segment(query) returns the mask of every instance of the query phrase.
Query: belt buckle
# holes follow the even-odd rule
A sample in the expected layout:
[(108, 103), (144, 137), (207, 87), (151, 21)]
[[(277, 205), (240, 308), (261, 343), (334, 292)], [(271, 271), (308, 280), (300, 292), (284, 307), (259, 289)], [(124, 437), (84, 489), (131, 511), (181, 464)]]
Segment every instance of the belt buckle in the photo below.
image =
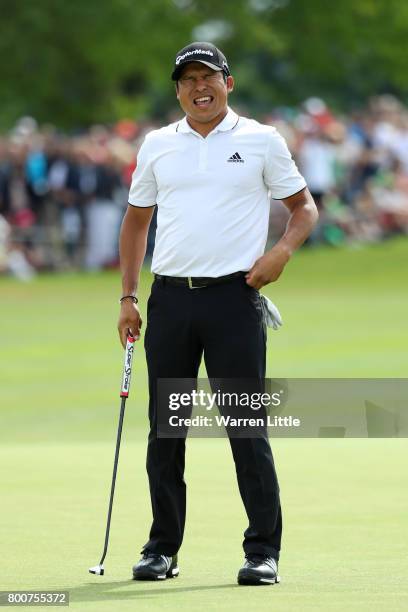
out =
[(196, 289), (205, 288), (203, 287), (194, 286), (192, 283), (192, 277), (187, 277), (188, 283), (188, 287), (191, 289)]

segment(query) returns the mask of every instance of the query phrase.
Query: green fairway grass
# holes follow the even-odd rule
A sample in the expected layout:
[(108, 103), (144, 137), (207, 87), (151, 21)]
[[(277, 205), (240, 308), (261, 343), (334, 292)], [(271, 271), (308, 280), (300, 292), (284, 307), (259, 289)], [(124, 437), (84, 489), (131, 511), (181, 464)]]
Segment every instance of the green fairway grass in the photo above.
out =
[[(402, 439), (280, 439), (272, 442), (280, 481), (284, 519), (284, 536), (280, 571), (282, 583), (273, 587), (237, 587), (236, 574), (243, 560), (241, 546), (246, 520), (239, 496), (227, 439), (190, 439), (187, 451), (188, 514), (185, 541), (180, 552), (180, 578), (162, 583), (137, 583), (130, 580), (131, 568), (147, 538), (151, 517), (145, 463), (147, 424), (146, 368), (142, 342), (137, 344), (130, 400), (127, 405), (109, 552), (103, 577), (88, 574), (88, 567), (99, 563), (103, 540), (119, 407), (119, 388), (123, 356), (116, 330), (120, 284), (118, 271), (88, 274), (43, 275), (27, 285), (8, 278), (0, 278), (1, 317), (0, 322), (0, 485), (0, 590), (70, 590), (71, 607), (78, 610), (278, 610), (406, 610), (407, 594), (408, 503), (407, 442)], [(408, 377), (406, 314), (408, 310), (408, 240), (399, 240), (354, 250), (304, 249), (293, 258), (280, 281), (264, 289), (281, 310), (285, 326), (277, 332), (269, 331), (267, 374), (273, 377)], [(144, 271), (139, 297), (143, 313), (152, 276)]]
[(127, 430), (121, 458), (109, 553), (104, 577), (88, 574), (88, 567), (99, 563), (104, 534), (105, 516), (113, 453), (111, 443), (16, 444), (0, 449), (2, 491), (0, 584), (2, 589), (69, 589), (73, 608), (84, 610), (236, 610), (356, 610), (407, 610), (407, 503), (408, 479), (405, 467), (407, 447), (404, 440), (278, 440), (274, 447), (280, 479), (285, 526), (280, 570), (283, 582), (273, 587), (238, 587), (235, 576), (242, 562), (241, 543), (245, 518), (235, 482), (233, 465), (225, 440), (189, 440), (187, 452), (188, 517), (184, 544), (180, 552), (180, 577), (162, 583), (137, 583), (130, 580), (132, 564), (138, 559), (141, 545), (146, 541), (150, 520), (150, 506), (144, 468), (145, 450), (143, 442), (128, 442), (132, 435)]

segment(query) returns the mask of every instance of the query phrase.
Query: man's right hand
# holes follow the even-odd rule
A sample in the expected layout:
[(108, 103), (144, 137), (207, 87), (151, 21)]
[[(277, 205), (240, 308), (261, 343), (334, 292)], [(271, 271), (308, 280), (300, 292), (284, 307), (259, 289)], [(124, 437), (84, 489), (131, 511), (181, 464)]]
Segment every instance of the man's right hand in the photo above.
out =
[(120, 340), (124, 349), (126, 346), (128, 332), (137, 340), (140, 338), (140, 332), (142, 325), (142, 321), (138, 307), (132, 300), (125, 299), (121, 304), (121, 308), (118, 323), (118, 328)]

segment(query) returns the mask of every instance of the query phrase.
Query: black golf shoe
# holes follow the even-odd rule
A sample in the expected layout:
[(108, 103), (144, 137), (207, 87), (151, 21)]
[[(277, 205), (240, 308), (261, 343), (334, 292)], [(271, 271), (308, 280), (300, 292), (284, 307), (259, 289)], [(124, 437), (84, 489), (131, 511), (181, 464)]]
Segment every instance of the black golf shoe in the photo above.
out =
[(244, 565), (239, 571), (238, 576), (238, 584), (243, 585), (265, 585), (279, 583), (281, 578), (278, 575), (278, 569), (276, 560), (272, 557), (264, 554), (247, 553)]
[(144, 551), (142, 557), (137, 564), (133, 566), (133, 580), (164, 580), (167, 578), (174, 578), (178, 576), (179, 570), (177, 563), (177, 555), (172, 557), (146, 551)]

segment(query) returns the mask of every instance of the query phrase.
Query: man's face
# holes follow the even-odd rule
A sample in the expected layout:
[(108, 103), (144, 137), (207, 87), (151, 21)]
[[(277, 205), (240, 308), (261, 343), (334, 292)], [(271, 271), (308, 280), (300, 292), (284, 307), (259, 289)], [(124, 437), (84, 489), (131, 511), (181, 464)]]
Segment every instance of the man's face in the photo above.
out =
[(234, 82), (231, 76), (227, 77), (227, 81), (225, 83), (222, 71), (215, 71), (199, 62), (191, 62), (184, 67), (176, 86), (177, 97), (181, 107), (187, 116), (200, 123), (207, 123), (212, 121), (217, 117), (226, 112), (228, 94), (232, 91)]

